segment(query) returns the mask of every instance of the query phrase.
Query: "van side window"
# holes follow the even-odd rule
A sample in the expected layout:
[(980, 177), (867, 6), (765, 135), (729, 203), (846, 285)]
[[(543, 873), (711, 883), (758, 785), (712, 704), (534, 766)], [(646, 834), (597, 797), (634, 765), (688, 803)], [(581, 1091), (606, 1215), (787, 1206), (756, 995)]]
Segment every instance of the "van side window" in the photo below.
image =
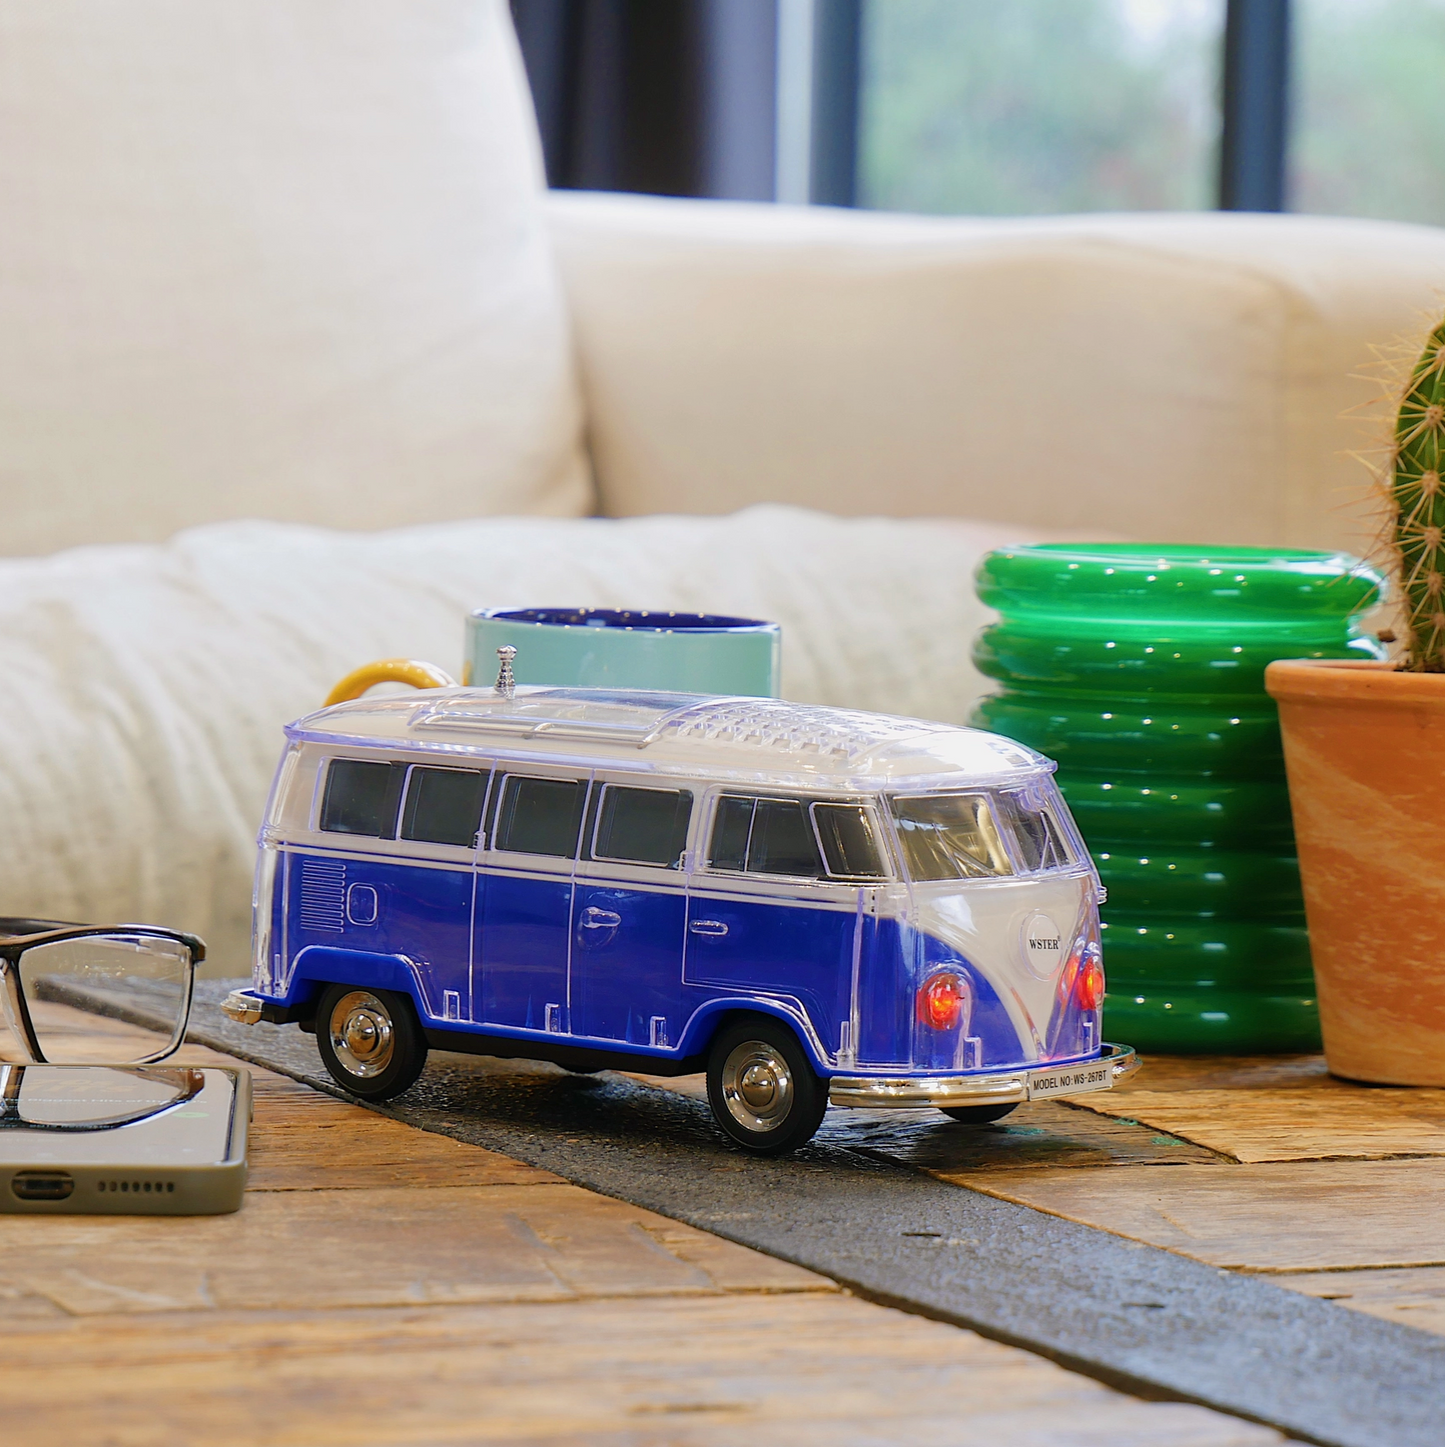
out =
[(824, 872), (817, 843), (800, 800), (758, 799), (749, 843), (748, 872), (819, 878)]
[(481, 813), (489, 776), (485, 771), (427, 767), (413, 767), (410, 774), (400, 833), (402, 839), (465, 847), (473, 846), (480, 826)]
[(497, 850), (565, 858), (573, 857), (576, 851), (587, 787), (585, 781), (511, 775), (505, 779), (497, 812), (493, 848)]
[(718, 801), (713, 828), (709, 858), (710, 868), (717, 871), (741, 872), (746, 866), (748, 841), (756, 799), (725, 796)]
[(719, 800), (710, 854), (711, 869), (812, 878), (825, 875), (816, 839), (801, 800), (739, 798), (727, 796)]
[(837, 803), (815, 803), (810, 808), (830, 876), (857, 879), (886, 877), (888, 873), (870, 812), (862, 805)]
[(335, 759), (330, 762), (322, 801), (319, 825), (320, 830), (377, 838), (394, 838), (399, 801), (407, 769), (406, 764), (348, 759)]
[(592, 857), (597, 859), (678, 868), (686, 842), (693, 798), (689, 791), (628, 787), (609, 784), (604, 786)]

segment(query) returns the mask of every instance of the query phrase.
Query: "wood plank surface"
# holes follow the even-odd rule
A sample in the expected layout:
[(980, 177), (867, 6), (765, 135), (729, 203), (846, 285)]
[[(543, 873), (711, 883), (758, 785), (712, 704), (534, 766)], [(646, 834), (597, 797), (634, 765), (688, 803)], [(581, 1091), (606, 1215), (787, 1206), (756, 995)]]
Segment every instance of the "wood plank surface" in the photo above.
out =
[(418, 1131), (402, 1123), (324, 1095), (300, 1083), (255, 1068), (253, 1075), (255, 1118), (251, 1133), (249, 1190), (256, 1191), (367, 1189), (390, 1186), (479, 1186), (560, 1183), (561, 1178), (502, 1155), (435, 1134)]
[(1276, 1284), (1425, 1331), (1445, 1335), (1445, 1266), (1283, 1274), (1271, 1278)]
[(1445, 1160), (1302, 1162), (1285, 1165), (1142, 1167), (1121, 1171), (1001, 1171), (958, 1178), (975, 1189), (1224, 1267), (1253, 1271), (1311, 1271), (1345, 1268), (1445, 1265)]
[(1239, 1090), (1288, 1088), (1330, 1088), (1343, 1083), (1330, 1076), (1322, 1053), (1302, 1055), (1234, 1056), (1178, 1056), (1148, 1055), (1142, 1058), (1140, 1070), (1116, 1085), (1110, 1094), (1114, 1099), (1137, 1092), (1226, 1089)]
[(531, 1185), (252, 1192), (237, 1215), (183, 1218), (11, 1215), (0, 1217), (0, 1279), (76, 1314), (209, 1309), (266, 1310), (410, 1305), (426, 1302), (561, 1300), (599, 1295), (710, 1294), (731, 1291), (837, 1290), (824, 1278), (650, 1213), (571, 1185)]
[(1445, 1090), (1353, 1086), (1341, 1081), (1327, 1081), (1302, 1087), (1136, 1090), (1111, 1099), (1112, 1092), (1078, 1099), (1078, 1105), (1093, 1112), (1136, 1121), (1244, 1163), (1260, 1163), (1333, 1159), (1384, 1159), (1409, 1156), (1445, 1155)]
[[(1067, 1445), (1082, 1447), (1268, 1447), (1279, 1434), (1196, 1407), (1138, 1401), (1012, 1347), (851, 1298), (828, 1279), (590, 1191), (487, 1150), (424, 1133), (256, 1068), (251, 1183), (241, 1212), (219, 1217), (0, 1216), (0, 1326), (8, 1327), (0, 1372), (5, 1438), (36, 1447), (412, 1447), (498, 1442), (625, 1447), (735, 1447), (740, 1440), (775, 1440), (807, 1447)], [(113, 1057), (124, 1027), (93, 1031), (95, 1058)], [(237, 1064), (188, 1045), (178, 1063)]]
[(0, 1361), (7, 1438), (21, 1443), (100, 1443), (110, 1447), (399, 1447), (498, 1442), (619, 1447), (732, 1447), (749, 1441), (825, 1447), (1258, 1447), (1283, 1441), (1275, 1432), (1191, 1406), (1137, 1401), (1016, 1349), (985, 1341), (972, 1333), (841, 1296), (805, 1294), (779, 1297), (666, 1298), (320, 1312), (228, 1312), (29, 1323)]

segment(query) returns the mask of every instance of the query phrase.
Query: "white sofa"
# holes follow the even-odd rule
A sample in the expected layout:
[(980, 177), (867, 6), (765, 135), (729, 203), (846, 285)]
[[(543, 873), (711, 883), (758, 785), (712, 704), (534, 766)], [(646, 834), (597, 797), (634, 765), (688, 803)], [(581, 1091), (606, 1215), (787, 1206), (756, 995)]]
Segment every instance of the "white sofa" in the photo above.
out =
[(785, 626), (784, 692), (797, 697), (961, 720), (982, 686), (967, 652), (982, 615), (968, 584), (980, 552), (1017, 538), (1065, 534), (1359, 548), (1371, 531), (1352, 449), (1368, 439), (1346, 412), (1369, 400), (1371, 349), (1424, 329), (1445, 277), (1445, 232), (1388, 223), (1218, 215), (946, 220), (642, 198), (544, 194), (528, 102), (503, 0), (53, 0), (0, 13), (0, 633), (8, 705), (0, 720), (0, 913), (168, 921), (207, 935), (220, 973), (244, 971), (251, 841), (285, 720), (315, 706), (337, 676), (370, 657), (404, 653), (456, 667), (467, 608), (518, 601), (711, 608), (778, 618)]

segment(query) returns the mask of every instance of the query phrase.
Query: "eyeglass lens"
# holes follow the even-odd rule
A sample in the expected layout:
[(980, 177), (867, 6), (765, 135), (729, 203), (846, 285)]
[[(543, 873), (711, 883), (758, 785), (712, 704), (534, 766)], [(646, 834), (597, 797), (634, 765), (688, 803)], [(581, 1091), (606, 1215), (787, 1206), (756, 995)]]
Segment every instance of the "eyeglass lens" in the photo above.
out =
[(53, 1064), (138, 1063), (157, 1058), (172, 1046), (188, 1015), (193, 969), (189, 947), (169, 938), (119, 932), (42, 942), (23, 951), (17, 973), (43, 1060)]

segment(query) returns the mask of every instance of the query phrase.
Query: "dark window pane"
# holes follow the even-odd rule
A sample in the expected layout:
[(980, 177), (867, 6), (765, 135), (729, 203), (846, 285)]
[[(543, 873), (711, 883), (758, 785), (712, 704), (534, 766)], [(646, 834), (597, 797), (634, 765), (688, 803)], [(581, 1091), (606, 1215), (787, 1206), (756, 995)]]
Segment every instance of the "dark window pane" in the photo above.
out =
[(866, 809), (861, 805), (820, 803), (813, 806), (813, 814), (830, 875), (856, 878), (883, 878), (886, 873), (872, 821)]
[(497, 818), (495, 848), (500, 850), (557, 857), (572, 857), (575, 853), (586, 790), (585, 782), (577, 781), (513, 776), (506, 779)]
[(394, 838), (397, 810), (407, 765), (337, 758), (330, 763), (321, 809), (320, 828), (325, 831), (375, 837)]
[(747, 847), (755, 800), (748, 798), (724, 797), (719, 800), (712, 836), (709, 865), (713, 870), (742, 871), (746, 864)]
[(760, 799), (757, 804), (749, 846), (747, 868), (748, 872), (819, 878), (824, 872), (816, 841), (801, 801)]
[(400, 836), (405, 839), (466, 847), (473, 845), (479, 827), (488, 774), (481, 771), (417, 767), (411, 771)]
[(604, 791), (594, 853), (596, 858), (677, 867), (685, 846), (693, 796), (686, 791), (631, 788), (608, 785)]

